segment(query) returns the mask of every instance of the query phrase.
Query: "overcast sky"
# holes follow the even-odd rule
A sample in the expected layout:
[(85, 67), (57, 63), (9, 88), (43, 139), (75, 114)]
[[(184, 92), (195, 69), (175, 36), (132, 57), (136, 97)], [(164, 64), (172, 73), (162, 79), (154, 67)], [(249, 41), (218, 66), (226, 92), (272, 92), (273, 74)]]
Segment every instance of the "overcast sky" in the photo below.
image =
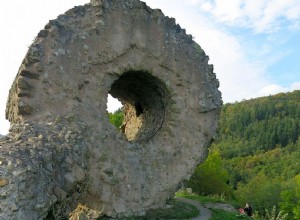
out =
[[(224, 102), (233, 102), (251, 98), (300, 89), (300, 0), (294, 0), (161, 0), (148, 0), (144, 1), (152, 8), (160, 8), (167, 16), (176, 18), (177, 23), (187, 30), (187, 34), (192, 34), (195, 40), (205, 51), (210, 58), (210, 63), (214, 64), (214, 70), (220, 82), (220, 88)], [(77, 5), (82, 5), (89, 2), (89, 0), (54, 0), (48, 1), (32, 0), (24, 1), (1, 1), (0, 25), (1, 29), (0, 40), (0, 134), (6, 134), (10, 124), (5, 120), (5, 107), (9, 89), (28, 48), (37, 34), (50, 19), (54, 19), (60, 14)]]

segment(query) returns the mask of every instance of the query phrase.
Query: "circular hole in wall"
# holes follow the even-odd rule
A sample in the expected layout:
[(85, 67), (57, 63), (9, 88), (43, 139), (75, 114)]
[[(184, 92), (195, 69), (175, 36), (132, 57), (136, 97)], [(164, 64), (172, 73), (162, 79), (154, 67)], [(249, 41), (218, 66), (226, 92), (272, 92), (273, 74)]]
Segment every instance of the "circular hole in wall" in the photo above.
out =
[(129, 71), (124, 73), (113, 83), (109, 92), (112, 96), (120, 101), (123, 105), (122, 109), (124, 113), (124, 118), (121, 129), (129, 141), (140, 141), (149, 139), (159, 131), (164, 121), (165, 113), (165, 105), (167, 90), (165, 85), (162, 81), (145, 71)]

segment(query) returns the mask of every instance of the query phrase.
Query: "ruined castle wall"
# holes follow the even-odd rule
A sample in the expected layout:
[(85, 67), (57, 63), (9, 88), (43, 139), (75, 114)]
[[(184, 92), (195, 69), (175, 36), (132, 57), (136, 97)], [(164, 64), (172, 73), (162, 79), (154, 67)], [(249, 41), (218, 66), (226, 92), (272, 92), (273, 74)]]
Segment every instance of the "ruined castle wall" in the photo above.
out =
[[(0, 212), (0, 216), (15, 219), (20, 215), (25, 219), (43, 219), (52, 211), (57, 216), (67, 215), (77, 204), (65, 202), (71, 198), (77, 203), (83, 204), (90, 209), (94, 216), (105, 214), (111, 216), (119, 216), (133, 214), (141, 214), (147, 209), (161, 205), (176, 190), (178, 185), (191, 174), (196, 165), (205, 158), (208, 146), (215, 135), (219, 109), (222, 103), (221, 94), (218, 90), (219, 84), (213, 72), (213, 66), (208, 64), (208, 57), (198, 44), (171, 18), (165, 17), (160, 10), (152, 10), (144, 3), (137, 0), (104, 0), (94, 1), (87, 5), (73, 8), (49, 23), (39, 33), (27, 54), (12, 86), (7, 104), (6, 116), (18, 129), (12, 129), (8, 137), (2, 141), (1, 158), (10, 158), (13, 169), (7, 159), (2, 164), (2, 178), (5, 184), (0, 188), (1, 193), (5, 192), (1, 209), (6, 204), (5, 212)], [(106, 107), (108, 93), (117, 98), (124, 104), (125, 117), (123, 133), (108, 122)], [(32, 195), (24, 194), (22, 199), (16, 199), (28, 189), (28, 184), (37, 189)], [(41, 164), (34, 162), (38, 153)], [(22, 170), (22, 176), (12, 174)], [(45, 150), (51, 154), (50, 159), (45, 154)], [(58, 187), (61, 193), (54, 193)], [(40, 132), (42, 141), (38, 140)], [(57, 137), (55, 141), (49, 137)], [(40, 144), (35, 148), (36, 141)], [(26, 185), (20, 188), (21, 183)]]

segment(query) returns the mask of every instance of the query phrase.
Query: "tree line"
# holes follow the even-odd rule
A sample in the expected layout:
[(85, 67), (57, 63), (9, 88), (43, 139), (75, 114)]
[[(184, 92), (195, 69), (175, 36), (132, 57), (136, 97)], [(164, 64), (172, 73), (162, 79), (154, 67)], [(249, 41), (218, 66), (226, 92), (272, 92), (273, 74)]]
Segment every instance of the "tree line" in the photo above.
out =
[(242, 204), (248, 202), (263, 216), (266, 209), (270, 211), (275, 204), (278, 208), (288, 214), (288, 219), (300, 219), (300, 91), (295, 91), (290, 93), (282, 93), (277, 95), (248, 100), (229, 104), (225, 104), (222, 108), (219, 122), (218, 139), (214, 142), (210, 148), (210, 152), (206, 161), (197, 167), (193, 175), (187, 184), (200, 194), (223, 194), (237, 201)]

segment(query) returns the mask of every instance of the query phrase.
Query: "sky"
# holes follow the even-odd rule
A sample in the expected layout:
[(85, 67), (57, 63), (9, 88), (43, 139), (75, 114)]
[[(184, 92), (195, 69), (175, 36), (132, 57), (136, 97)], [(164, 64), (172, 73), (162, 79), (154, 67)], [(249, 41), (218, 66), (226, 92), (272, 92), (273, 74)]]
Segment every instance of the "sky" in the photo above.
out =
[[(202, 48), (210, 58), (209, 63), (214, 64), (214, 71), (220, 83), (220, 89), (224, 103), (239, 101), (252, 98), (271, 95), (281, 92), (289, 92), (300, 88), (300, 0), (294, 0), (160, 0), (144, 0), (152, 8), (160, 8), (166, 16), (174, 17), (177, 23), (188, 32)], [(37, 34), (48, 22), (76, 5), (82, 5), (89, 2), (89, 0), (53, 0), (49, 1), (31, 0), (24, 1), (5, 1), (1, 2), (0, 25), (1, 29), (0, 40), (0, 135), (8, 132), (9, 124), (5, 119), (5, 109), (8, 92), (17, 73), (21, 63), (29, 47)], [(115, 102), (110, 101), (109, 111), (113, 111), (116, 106)]]

